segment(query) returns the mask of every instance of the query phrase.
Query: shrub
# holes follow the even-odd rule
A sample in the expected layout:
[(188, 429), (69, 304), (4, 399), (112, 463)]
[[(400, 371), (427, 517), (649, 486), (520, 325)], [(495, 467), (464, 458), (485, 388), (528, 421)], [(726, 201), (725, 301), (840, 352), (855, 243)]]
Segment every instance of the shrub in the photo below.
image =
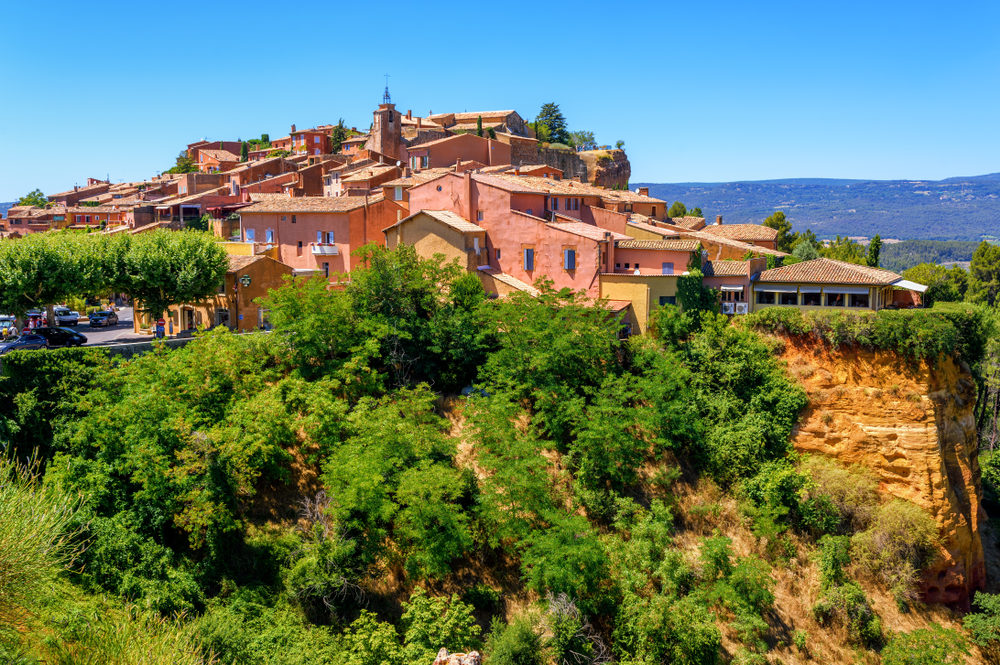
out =
[(527, 547), (522, 556), (522, 568), (527, 583), (540, 594), (548, 592), (555, 594), (564, 593), (575, 601), (582, 610), (589, 613), (597, 613), (605, 601), (603, 588), (607, 578), (607, 555), (596, 534), (585, 519), (577, 515), (556, 515), (551, 518), (551, 527), (534, 532), (527, 538)]
[(929, 515), (914, 504), (901, 500), (895, 500), (879, 508), (869, 529), (853, 536), (851, 547), (852, 557), (860, 570), (882, 583), (892, 591), (898, 603), (903, 606), (914, 598), (919, 572), (931, 562), (935, 554), (937, 541), (937, 526)]
[(721, 578), (728, 578), (732, 572), (731, 549), (732, 540), (719, 534), (709, 538), (705, 538), (701, 543), (700, 558), (703, 568), (703, 579), (711, 581)]
[(969, 632), (972, 640), (979, 646), (984, 647), (1000, 641), (1000, 595), (977, 592), (974, 597), (972, 605), (977, 612), (966, 615), (963, 621), (965, 629)]
[(845, 534), (867, 528), (878, 505), (877, 481), (869, 471), (861, 467), (845, 467), (835, 461), (824, 457), (811, 455), (803, 457), (800, 468), (811, 480), (805, 487), (804, 496), (801, 504), (806, 527), (816, 533), (828, 532)]
[(964, 656), (969, 654), (966, 640), (961, 634), (953, 630), (944, 628), (933, 623), (930, 628), (920, 629), (907, 633), (895, 633), (889, 638), (888, 643), (882, 653), (882, 665), (957, 665), (966, 662)]
[(819, 540), (820, 550), (819, 561), (821, 585), (824, 590), (841, 585), (846, 581), (845, 567), (850, 563), (850, 541), (848, 537), (826, 535)]
[(564, 593), (557, 596), (549, 596), (544, 620), (547, 631), (551, 635), (546, 644), (551, 653), (556, 665), (585, 665), (595, 662), (604, 662), (607, 658), (604, 645), (575, 605)]
[(403, 604), (402, 624), (405, 628), (405, 655), (408, 663), (432, 662), (439, 649), (443, 647), (451, 652), (472, 650), (480, 646), (480, 628), (476, 623), (472, 613), (472, 606), (464, 603), (454, 594), (449, 598), (428, 596), (424, 589), (418, 587), (411, 595), (409, 601)]
[(883, 639), (881, 621), (871, 606), (862, 588), (856, 582), (848, 582), (842, 585), (828, 588), (813, 607), (814, 616), (820, 624), (824, 625), (839, 621), (845, 625), (850, 641), (871, 648), (879, 648)]
[(485, 649), (487, 665), (545, 665), (547, 661), (540, 632), (529, 618), (523, 615), (514, 619), (511, 623), (506, 625), (496, 617), (493, 621)]
[(359, 618), (353, 622), (345, 632), (343, 642), (345, 656), (342, 661), (342, 665), (404, 665), (413, 662), (405, 657), (396, 629), (391, 624), (378, 621), (377, 616), (363, 609)]

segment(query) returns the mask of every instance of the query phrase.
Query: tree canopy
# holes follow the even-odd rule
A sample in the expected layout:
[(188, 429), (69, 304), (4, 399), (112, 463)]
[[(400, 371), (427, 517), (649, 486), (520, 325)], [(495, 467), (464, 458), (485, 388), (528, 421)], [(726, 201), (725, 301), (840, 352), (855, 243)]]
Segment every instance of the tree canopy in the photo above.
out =
[(540, 141), (570, 145), (571, 138), (567, 128), (566, 120), (557, 104), (553, 102), (549, 102), (542, 105), (534, 123), (534, 127)]
[(795, 235), (792, 231), (792, 226), (791, 222), (787, 220), (783, 211), (777, 211), (763, 220), (763, 226), (777, 230), (777, 250), (785, 252), (791, 252), (793, 243), (796, 239)]
[(39, 189), (35, 189), (18, 199), (15, 205), (22, 206), (26, 206), (47, 207), (49, 203), (48, 199)]

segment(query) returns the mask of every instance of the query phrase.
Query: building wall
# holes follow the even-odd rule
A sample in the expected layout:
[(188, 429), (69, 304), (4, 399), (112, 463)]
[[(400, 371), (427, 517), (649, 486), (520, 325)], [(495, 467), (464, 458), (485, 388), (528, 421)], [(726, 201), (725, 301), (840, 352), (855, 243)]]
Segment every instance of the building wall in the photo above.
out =
[(632, 306), (640, 332), (645, 333), (648, 328), (649, 315), (657, 308), (661, 297), (671, 297), (676, 298), (677, 290), (677, 276), (636, 276), (612, 274), (600, 274), (600, 297), (611, 300), (627, 300), (632, 302)]
[(662, 266), (664, 262), (673, 264), (673, 274), (681, 274), (685, 272), (691, 259), (691, 253), (684, 251), (674, 251), (615, 248), (614, 253), (615, 270), (626, 270), (625, 266), (626, 262), (630, 266), (627, 270), (634, 271), (637, 262), (641, 273), (653, 275), (662, 274)]
[[(624, 214), (605, 209), (600, 207), (588, 205), (582, 211), (581, 220), (611, 231), (628, 235), (632, 237), (639, 237), (628, 232), (627, 222), (628, 216)], [(644, 239), (652, 239), (657, 240), (661, 237), (654, 234), (639, 231), (646, 234), (650, 237)]]
[(408, 160), (415, 157), (428, 156), (428, 168), (443, 168), (452, 166), (459, 160), (471, 160), (490, 166), (510, 163), (511, 155), (510, 146), (501, 142), (472, 134), (460, 134), (431, 145), (417, 145), (408, 150)]
[[(417, 214), (417, 216), (392, 229), (386, 233), (386, 246), (391, 249), (401, 243), (413, 246), (419, 256), (431, 258), (438, 254), (444, 255), (446, 263), (455, 260), (466, 270), (475, 270), (481, 260), (485, 264), (486, 251), (485, 232), (475, 234), (459, 232), (428, 215)], [(479, 254), (475, 252), (476, 244), (473, 238), (478, 238)]]
[[(750, 297), (750, 310), (755, 311), (768, 307), (794, 307), (804, 311), (814, 310), (859, 311), (866, 311), (880, 309), (885, 306), (887, 297), (891, 300), (891, 293), (877, 287), (868, 287), (869, 303), (868, 307), (832, 306), (827, 306), (825, 294), (821, 293), (821, 306), (807, 306), (799, 304), (793, 305), (781, 305), (777, 302), (781, 294), (775, 293), (775, 304), (757, 304), (757, 292), (762, 290), (760, 284), (754, 284)], [(789, 284), (797, 289), (797, 302), (802, 303), (802, 287), (808, 287), (813, 288), (833, 285), (799, 284)], [(849, 288), (865, 288), (855, 285), (842, 285)]]

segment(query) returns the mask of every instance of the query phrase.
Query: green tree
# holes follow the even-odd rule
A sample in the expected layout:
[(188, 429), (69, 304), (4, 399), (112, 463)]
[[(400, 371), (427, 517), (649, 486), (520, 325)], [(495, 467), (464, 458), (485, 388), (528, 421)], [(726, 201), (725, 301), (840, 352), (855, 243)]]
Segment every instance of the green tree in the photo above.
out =
[(157, 318), (173, 304), (197, 302), (217, 292), (228, 269), (228, 260), (224, 249), (210, 234), (194, 231), (177, 232), (158, 230), (133, 236), (124, 259), (124, 289), (138, 301), (142, 310)]
[(535, 121), (536, 133), (539, 127), (545, 127), (547, 132), (547, 140), (552, 143), (566, 144), (570, 144), (570, 137), (565, 118), (556, 103), (552, 102), (543, 104)]
[(973, 254), (969, 269), (969, 280), (966, 300), (976, 303), (983, 303), (993, 306), (1000, 300), (1000, 246), (983, 241)]
[(581, 150), (594, 150), (597, 146), (594, 134), (591, 131), (579, 130), (577, 131), (570, 132), (570, 137), (571, 145)]
[(683, 217), (687, 215), (687, 211), (686, 207), (683, 203), (679, 201), (675, 201), (671, 206), (667, 212), (667, 216), (671, 218), (676, 218)]
[(882, 245), (881, 236), (877, 234), (870, 240), (866, 257), (866, 262), (869, 267), (879, 267), (879, 259)]
[(891, 636), (886, 647), (882, 652), (882, 665), (958, 665), (967, 661), (963, 658), (969, 654), (967, 641), (958, 631), (944, 628), (937, 624), (932, 624), (930, 628), (918, 629), (908, 633), (896, 633)]
[(449, 597), (430, 597), (423, 588), (418, 587), (411, 595), (408, 601), (403, 603), (402, 623), (405, 628), (404, 639), (406, 644), (404, 652), (408, 663), (431, 662), (441, 647), (446, 648), (450, 652), (467, 652), (480, 647), (480, 627), (476, 624), (472, 607), (458, 599), (456, 595)]
[(615, 144), (615, 148), (619, 150), (623, 150), (624, 148), (625, 142), (622, 140), (617, 140)]
[(799, 239), (795, 245), (792, 251), (793, 256), (803, 261), (815, 259), (819, 257), (819, 251), (813, 243)]
[(249, 144), (245, 141), (241, 142), (240, 155), (240, 161), (244, 162), (248, 161)]
[(482, 116), (477, 116), (476, 129), (476, 135), (483, 138), (483, 131)]
[(696, 217), (705, 217), (700, 207), (694, 207), (687, 212), (688, 215)]
[(867, 257), (865, 251), (860, 244), (846, 236), (842, 237), (838, 234), (835, 240), (831, 241), (819, 250), (820, 256), (828, 258), (861, 265), (865, 265)]
[(23, 196), (17, 201), (16, 205), (21, 206), (34, 206), (43, 208), (48, 207), (49, 203), (48, 198), (38, 189), (36, 189)]
[(175, 165), (169, 169), (165, 171), (165, 173), (174, 174), (198, 172), (198, 167), (185, 150), (179, 153), (175, 161)]
[(796, 238), (792, 231), (792, 224), (787, 220), (783, 211), (777, 211), (763, 220), (763, 226), (777, 230), (777, 250), (785, 252), (792, 252), (792, 245)]
[(921, 263), (904, 271), (902, 275), (905, 279), (926, 285), (928, 289), (923, 295), (923, 302), (927, 307), (935, 302), (959, 302), (963, 300), (968, 286), (968, 272), (962, 268), (957, 266), (951, 268), (929, 263)]

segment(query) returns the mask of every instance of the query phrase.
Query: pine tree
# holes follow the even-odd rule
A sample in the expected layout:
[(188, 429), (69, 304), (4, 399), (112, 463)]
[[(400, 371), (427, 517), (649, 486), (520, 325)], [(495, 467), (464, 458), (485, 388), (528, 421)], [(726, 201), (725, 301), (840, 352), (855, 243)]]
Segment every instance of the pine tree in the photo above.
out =
[(544, 125), (548, 130), (549, 141), (553, 143), (569, 144), (570, 138), (566, 121), (557, 104), (553, 102), (543, 104), (536, 119), (536, 125)]
[(879, 257), (882, 243), (880, 235), (876, 234), (870, 241), (866, 258), (867, 265), (873, 267), (879, 267)]

